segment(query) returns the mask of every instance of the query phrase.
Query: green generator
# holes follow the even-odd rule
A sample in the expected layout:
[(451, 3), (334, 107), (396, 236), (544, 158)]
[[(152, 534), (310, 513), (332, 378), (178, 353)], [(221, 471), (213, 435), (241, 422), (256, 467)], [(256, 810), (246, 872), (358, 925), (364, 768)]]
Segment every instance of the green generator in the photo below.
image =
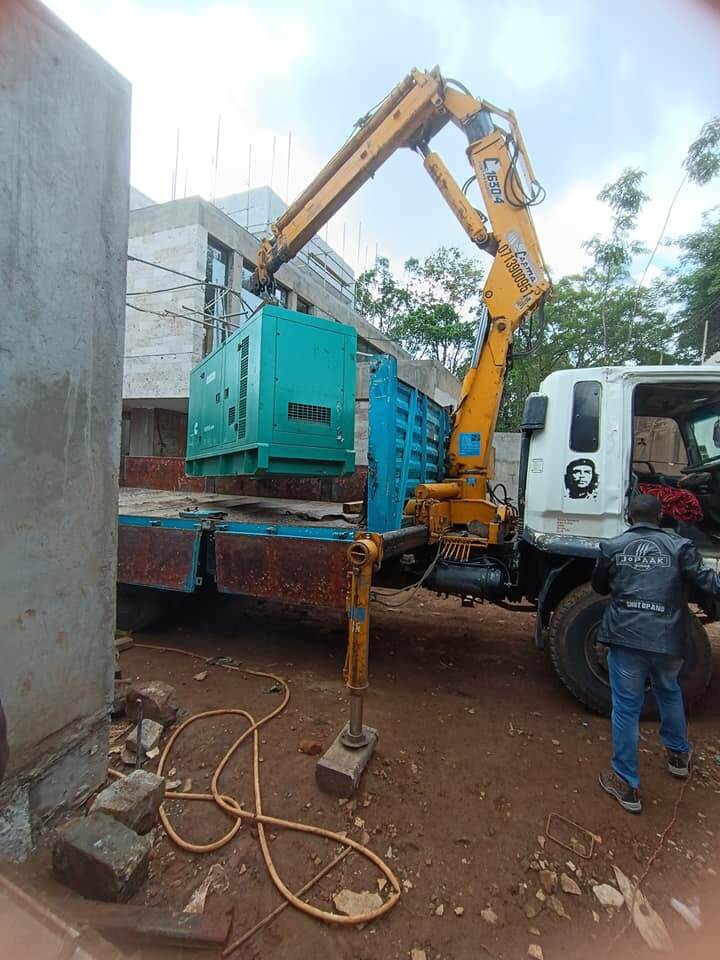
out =
[(192, 370), (190, 380), (186, 467), (188, 476), (286, 475), (309, 477), (330, 477), (352, 473), (355, 468), (354, 433), (356, 352), (357, 334), (352, 326), (267, 305)]

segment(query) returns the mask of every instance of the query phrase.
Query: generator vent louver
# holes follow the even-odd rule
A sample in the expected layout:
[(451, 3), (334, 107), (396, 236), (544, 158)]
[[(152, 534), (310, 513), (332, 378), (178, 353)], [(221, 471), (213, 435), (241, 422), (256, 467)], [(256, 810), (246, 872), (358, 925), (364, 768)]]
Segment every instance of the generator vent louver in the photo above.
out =
[(248, 384), (249, 354), (249, 337), (245, 337), (240, 344), (240, 375), (239, 382), (238, 419), (238, 438), (244, 438), (247, 428), (247, 406)]
[(294, 421), (300, 421), (310, 423), (330, 425), (331, 421), (331, 408), (325, 406), (292, 402), (288, 402), (288, 419)]

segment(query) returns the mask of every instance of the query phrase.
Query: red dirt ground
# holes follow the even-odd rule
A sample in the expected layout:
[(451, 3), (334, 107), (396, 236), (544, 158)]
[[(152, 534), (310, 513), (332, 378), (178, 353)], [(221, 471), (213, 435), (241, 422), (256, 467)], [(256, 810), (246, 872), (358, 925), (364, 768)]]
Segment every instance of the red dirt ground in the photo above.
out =
[[(341, 675), (345, 643), (344, 616), (220, 598), (211, 608), (183, 610), (183, 624), (135, 636), (136, 641), (237, 658), (246, 668), (280, 673), (290, 684), (291, 700), (285, 712), (261, 730), (263, 800), (265, 813), (321, 825), (368, 841), (406, 884), (400, 905), (379, 921), (362, 929), (329, 927), (289, 909), (233, 956), (248, 958), (387, 960), (410, 957), (411, 948), (423, 949), (428, 960), (523, 959), (530, 943), (542, 944), (545, 960), (612, 956), (638, 960), (651, 955), (633, 928), (620, 935), (628, 914), (609, 915), (588, 891), (589, 881), (609, 882), (615, 862), (629, 875), (640, 874), (670, 819), (681, 786), (666, 773), (655, 723), (642, 723), (641, 767), (644, 813), (638, 818), (621, 811), (597, 786), (597, 773), (609, 760), (609, 721), (582, 709), (556, 681), (546, 654), (533, 648), (533, 617), (483, 606), (463, 610), (456, 602), (422, 594), (401, 611), (373, 608), (370, 690), (366, 702), (366, 721), (380, 729), (380, 741), (354, 802), (344, 805), (317, 790), (313, 758), (297, 751), (305, 738), (328, 746), (347, 717), (347, 705)], [(678, 819), (643, 888), (669, 928), (679, 957), (715, 956), (719, 859), (714, 838), (720, 828), (720, 681), (716, 683), (690, 720), (698, 766), (680, 807)], [(282, 901), (265, 869), (254, 827), (247, 826), (230, 845), (213, 854), (183, 854), (160, 830), (153, 854), (150, 878), (134, 902), (182, 908), (214, 862), (223, 864), (231, 885), (226, 893), (211, 892), (206, 911), (215, 915), (235, 905), (234, 936), (239, 936)], [(204, 667), (186, 657), (134, 647), (120, 655), (123, 676), (172, 682), (184, 715), (222, 707), (243, 707), (259, 718), (277, 704), (280, 695), (268, 692), (269, 682), (210, 667), (205, 681), (192, 679)], [(207, 790), (213, 767), (245, 723), (239, 718), (218, 718), (190, 727), (172, 755), (173, 779), (192, 778), (192, 790)], [(324, 840), (280, 830), (271, 845), (278, 869), (291, 888), (298, 888), (335, 855), (336, 847)], [(523, 909), (538, 888), (538, 873), (529, 867), (537, 851), (550, 868), (569, 872), (568, 859), (577, 867), (582, 896), (558, 894), (570, 919), (561, 919), (548, 907), (529, 920)], [(603, 839), (588, 862), (547, 840), (542, 852), (537, 841), (552, 811), (573, 819)], [(179, 830), (188, 840), (207, 841), (227, 829), (228, 820), (210, 804), (172, 802), (167, 805)], [(331, 910), (330, 896), (343, 888), (376, 890), (377, 871), (353, 854), (308, 896), (318, 906)], [(249, 743), (224, 774), (221, 788), (253, 808)], [(671, 895), (687, 902), (699, 897), (704, 929), (693, 934), (669, 906)], [(500, 925), (488, 926), (479, 913), (491, 905)]]

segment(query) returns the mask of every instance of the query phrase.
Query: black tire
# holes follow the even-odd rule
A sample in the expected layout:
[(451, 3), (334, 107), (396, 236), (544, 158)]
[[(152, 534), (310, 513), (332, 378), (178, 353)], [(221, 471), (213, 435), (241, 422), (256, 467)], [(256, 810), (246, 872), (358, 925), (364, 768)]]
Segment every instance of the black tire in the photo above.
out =
[(146, 587), (122, 583), (117, 583), (116, 612), (117, 629), (129, 631), (140, 631), (148, 629), (160, 621), (167, 610), (169, 602), (167, 591)]
[[(548, 646), (554, 670), (561, 681), (574, 697), (594, 711), (608, 715), (611, 710), (611, 695), (605, 662), (605, 647), (596, 640), (602, 615), (608, 600), (595, 593), (587, 582), (575, 588), (566, 595), (552, 615), (548, 633)], [(710, 682), (712, 666), (712, 650), (706, 630), (692, 613), (689, 646), (679, 680), (687, 707), (697, 702), (704, 694)], [(656, 716), (656, 707), (652, 694), (648, 692), (643, 710), (643, 717)]]

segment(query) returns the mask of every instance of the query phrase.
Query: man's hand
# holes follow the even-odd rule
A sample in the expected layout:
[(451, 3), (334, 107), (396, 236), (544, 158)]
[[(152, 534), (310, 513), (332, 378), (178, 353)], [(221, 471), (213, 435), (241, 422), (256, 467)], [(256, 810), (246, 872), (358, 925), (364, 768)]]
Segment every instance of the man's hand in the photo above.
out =
[(600, 553), (591, 577), (591, 584), (594, 591), (599, 594), (606, 595), (610, 593), (610, 584), (609, 580), (610, 566), (611, 561), (604, 551), (605, 542), (601, 542), (600, 547)]
[(702, 558), (694, 544), (690, 541), (685, 541), (681, 548), (679, 558), (680, 565), (684, 579), (693, 584), (702, 591), (716, 597), (720, 596), (720, 578), (716, 572), (704, 565)]

